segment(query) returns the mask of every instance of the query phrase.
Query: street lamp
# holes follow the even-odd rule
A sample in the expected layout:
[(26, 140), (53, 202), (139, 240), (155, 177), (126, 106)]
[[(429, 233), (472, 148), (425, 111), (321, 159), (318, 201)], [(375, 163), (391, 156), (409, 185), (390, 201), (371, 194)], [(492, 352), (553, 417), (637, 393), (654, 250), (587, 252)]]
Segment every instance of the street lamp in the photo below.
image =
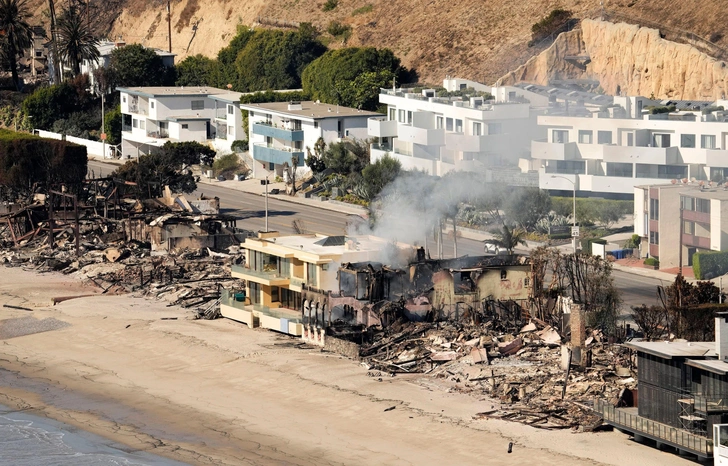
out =
[(570, 179), (564, 176), (552, 175), (551, 178), (560, 178), (564, 179), (568, 181), (572, 184), (573, 188), (573, 205), (572, 216), (573, 220), (572, 237), (573, 251), (576, 256), (577, 252), (577, 236), (575, 236), (576, 228), (576, 183)]

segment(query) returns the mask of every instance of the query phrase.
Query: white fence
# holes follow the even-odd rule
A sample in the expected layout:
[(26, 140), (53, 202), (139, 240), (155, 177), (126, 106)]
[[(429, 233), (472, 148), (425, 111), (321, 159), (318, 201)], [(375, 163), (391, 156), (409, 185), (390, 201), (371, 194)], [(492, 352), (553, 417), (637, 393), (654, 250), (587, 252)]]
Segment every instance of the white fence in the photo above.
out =
[(87, 147), (87, 152), (89, 156), (111, 159), (117, 157), (118, 148), (109, 144), (105, 144), (105, 154), (103, 154), (104, 148), (104, 143), (97, 141), (93, 141), (86, 139), (38, 129), (34, 129), (34, 133), (41, 137), (60, 140), (63, 140)]

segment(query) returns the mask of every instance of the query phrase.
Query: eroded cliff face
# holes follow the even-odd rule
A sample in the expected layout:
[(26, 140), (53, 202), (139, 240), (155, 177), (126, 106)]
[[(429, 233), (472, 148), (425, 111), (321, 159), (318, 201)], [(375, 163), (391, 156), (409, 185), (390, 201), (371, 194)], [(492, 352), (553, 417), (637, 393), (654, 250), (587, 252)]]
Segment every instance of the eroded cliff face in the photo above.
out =
[[(601, 87), (607, 94), (640, 95), (662, 98), (711, 100), (725, 97), (728, 93), (728, 67), (725, 62), (717, 60), (689, 45), (672, 42), (661, 38), (658, 30), (623, 23), (615, 24), (603, 21), (583, 20), (582, 29), (561, 35), (550, 48), (499, 80), (500, 84), (511, 84), (522, 81), (545, 85), (560, 79), (590, 79), (599, 81)], [(588, 55), (591, 60), (585, 71), (565, 60), (566, 57)]]

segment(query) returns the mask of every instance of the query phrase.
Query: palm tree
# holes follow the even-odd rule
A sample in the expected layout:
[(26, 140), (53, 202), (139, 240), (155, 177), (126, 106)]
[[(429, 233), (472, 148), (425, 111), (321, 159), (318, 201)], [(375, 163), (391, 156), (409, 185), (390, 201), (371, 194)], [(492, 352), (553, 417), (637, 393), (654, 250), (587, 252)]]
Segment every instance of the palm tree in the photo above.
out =
[(58, 29), (57, 33), (58, 47), (58, 52), (63, 61), (68, 62), (73, 72), (74, 76), (80, 74), (81, 63), (85, 60), (98, 62), (99, 56), (99, 52), (97, 47), (99, 43), (92, 33), (88, 23), (84, 21), (82, 16), (74, 6), (65, 11), (58, 21)]
[(525, 237), (526, 231), (518, 228), (509, 228), (507, 225), (503, 224), (502, 229), (493, 231), (495, 238), (491, 239), (487, 239), (483, 241), (486, 245), (486, 251), (488, 250), (487, 246), (490, 245), (500, 249), (506, 249), (511, 256), (513, 253), (513, 249), (520, 244), (525, 246), (526, 244)]
[(8, 60), (14, 85), (18, 91), (22, 88), (18, 75), (17, 64), (17, 59), (18, 55), (22, 55), (24, 50), (29, 48), (32, 43), (32, 30), (26, 19), (31, 16), (27, 6), (26, 0), (0, 0), (0, 32), (1, 40), (0, 44)]

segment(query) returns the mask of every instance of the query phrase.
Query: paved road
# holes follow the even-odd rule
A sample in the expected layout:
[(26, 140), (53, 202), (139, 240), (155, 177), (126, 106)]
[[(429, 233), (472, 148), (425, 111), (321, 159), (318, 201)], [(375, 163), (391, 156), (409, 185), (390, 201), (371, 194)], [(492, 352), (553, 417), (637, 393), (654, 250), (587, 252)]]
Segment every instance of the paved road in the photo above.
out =
[[(280, 196), (270, 195), (269, 200), (269, 229), (287, 233), (293, 233), (292, 221), (296, 219), (303, 221), (307, 231), (331, 235), (341, 235), (346, 233), (347, 223), (352, 220), (352, 216), (347, 214), (321, 208), (280, 200)], [(265, 226), (265, 214), (264, 197), (227, 188), (208, 184), (199, 184), (194, 196), (203, 193), (207, 196), (216, 196), (220, 198), (223, 213), (238, 217), (237, 227), (254, 231), (263, 230)], [(629, 306), (643, 304), (657, 304), (656, 287), (662, 283), (659, 279), (613, 270), (613, 276), (617, 287), (622, 291), (624, 300), (623, 313), (629, 312)], [(458, 255), (483, 255), (483, 242), (461, 238), (458, 241)], [(106, 176), (117, 167), (98, 161), (89, 161), (89, 168), (98, 176)], [(452, 241), (446, 240), (443, 246), (444, 257), (452, 257), (453, 253)], [(431, 239), (429, 246), (434, 256), (435, 242)]]

